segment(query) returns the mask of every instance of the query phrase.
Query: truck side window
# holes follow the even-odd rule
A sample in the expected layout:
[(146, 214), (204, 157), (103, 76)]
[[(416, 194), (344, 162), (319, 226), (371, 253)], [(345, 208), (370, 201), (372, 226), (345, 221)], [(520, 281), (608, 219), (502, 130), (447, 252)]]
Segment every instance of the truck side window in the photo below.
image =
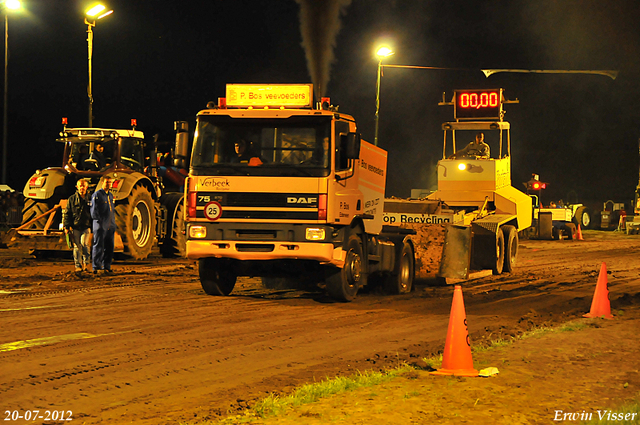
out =
[(335, 151), (336, 160), (335, 162), (336, 166), (336, 170), (344, 170), (349, 168), (348, 160), (344, 152), (345, 146), (342, 144), (346, 143), (346, 137), (341, 137), (341, 135), (346, 136), (349, 131), (349, 126), (348, 122), (340, 121), (335, 121), (335, 140), (336, 144)]

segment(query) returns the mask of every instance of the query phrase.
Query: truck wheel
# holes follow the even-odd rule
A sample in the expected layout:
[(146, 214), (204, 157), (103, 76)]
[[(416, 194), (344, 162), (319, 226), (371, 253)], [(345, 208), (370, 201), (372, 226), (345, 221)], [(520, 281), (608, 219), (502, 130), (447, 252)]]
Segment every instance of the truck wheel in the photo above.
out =
[[(39, 202), (28, 197), (25, 201), (24, 206), (22, 212), (22, 224), (23, 224), (50, 210), (49, 204), (46, 202)], [(48, 217), (44, 217), (32, 224), (33, 227), (38, 230), (42, 230), (46, 224)]]
[(398, 253), (394, 272), (387, 277), (385, 284), (387, 292), (394, 295), (410, 293), (413, 287), (415, 262), (414, 251), (412, 245), (406, 240)]
[(181, 257), (186, 257), (186, 243), (184, 215), (184, 205), (181, 201), (177, 206), (172, 222), (171, 236), (168, 241), (165, 241), (160, 248), (161, 253), (164, 258)]
[(205, 293), (209, 295), (220, 295), (227, 296), (233, 291), (237, 278), (237, 276), (227, 267), (221, 267), (223, 266), (218, 260), (211, 258), (198, 259), (198, 268), (201, 285)]
[(152, 249), (155, 236), (155, 212), (154, 201), (148, 189), (140, 185), (136, 185), (133, 189), (131, 193), (124, 202), (116, 205), (115, 211), (117, 232), (121, 235), (126, 252), (132, 257), (137, 260), (147, 258)]
[(348, 240), (346, 257), (344, 267), (337, 270), (333, 267), (326, 270), (325, 282), (328, 293), (334, 299), (345, 302), (351, 301), (355, 298), (359, 288), (363, 272), (363, 256), (362, 243), (359, 235), (355, 234), (351, 234)]
[(503, 272), (511, 273), (516, 263), (517, 258), (518, 246), (519, 241), (518, 234), (515, 227), (511, 225), (506, 225), (502, 227), (502, 230), (505, 247), (504, 261)]
[(577, 209), (574, 217), (574, 221), (576, 225), (580, 225), (581, 229), (588, 229), (591, 224), (591, 215), (589, 209), (583, 206)]

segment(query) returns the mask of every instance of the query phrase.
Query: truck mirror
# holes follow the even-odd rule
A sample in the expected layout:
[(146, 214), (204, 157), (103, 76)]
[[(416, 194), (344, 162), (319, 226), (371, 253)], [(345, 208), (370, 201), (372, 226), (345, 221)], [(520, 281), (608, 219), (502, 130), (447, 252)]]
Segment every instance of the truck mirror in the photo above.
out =
[(174, 163), (173, 165), (179, 168), (187, 168), (187, 164), (189, 148), (189, 133), (187, 132), (181, 131), (176, 134)]
[(351, 132), (343, 136), (346, 137), (345, 151), (345, 154), (348, 159), (359, 159), (360, 148), (361, 144), (361, 139), (360, 134)]

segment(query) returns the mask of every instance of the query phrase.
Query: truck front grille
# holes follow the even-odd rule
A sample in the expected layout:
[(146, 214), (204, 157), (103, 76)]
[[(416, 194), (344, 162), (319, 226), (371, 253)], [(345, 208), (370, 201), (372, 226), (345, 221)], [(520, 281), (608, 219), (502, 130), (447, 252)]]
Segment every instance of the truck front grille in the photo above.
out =
[(238, 252), (272, 252), (275, 248), (275, 244), (255, 244), (243, 243), (239, 243), (235, 245)]

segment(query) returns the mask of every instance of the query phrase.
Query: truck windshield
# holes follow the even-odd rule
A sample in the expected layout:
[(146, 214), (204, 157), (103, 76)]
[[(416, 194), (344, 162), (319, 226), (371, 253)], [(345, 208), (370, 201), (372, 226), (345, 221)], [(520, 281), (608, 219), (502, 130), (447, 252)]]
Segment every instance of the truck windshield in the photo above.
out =
[(330, 151), (330, 140), (331, 120), (326, 117), (292, 117), (285, 119), (235, 119), (228, 116), (199, 116), (197, 125), (191, 163), (195, 174), (220, 174), (287, 176), (325, 176), (329, 174), (331, 160)]

